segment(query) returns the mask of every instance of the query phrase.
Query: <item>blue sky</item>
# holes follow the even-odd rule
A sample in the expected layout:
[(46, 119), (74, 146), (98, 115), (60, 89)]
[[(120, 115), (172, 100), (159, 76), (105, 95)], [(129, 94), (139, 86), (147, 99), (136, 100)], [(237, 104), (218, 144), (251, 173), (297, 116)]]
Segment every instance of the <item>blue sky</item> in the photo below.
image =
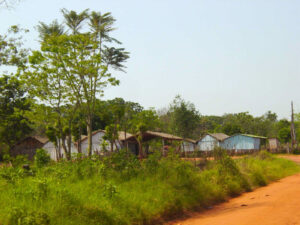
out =
[(167, 106), (178, 93), (185, 99), (194, 103), (200, 112), (205, 115), (211, 114), (218, 115), (247, 111), (255, 115), (261, 115), (270, 109), (275, 112), (281, 117), (289, 117), (290, 111), (290, 100), (294, 101), (296, 111), (300, 113), (300, 96), (299, 92), (300, 76), (300, 1), (280, 0), (193, 0), (180, 1), (174, 0), (84, 0), (22, 0), (13, 10), (0, 9), (0, 32), (4, 33), (10, 25), (18, 24), (32, 31), (27, 38), (27, 44), (34, 47), (38, 47), (37, 34), (34, 28), (39, 21), (50, 22), (55, 19), (61, 20), (60, 8), (78, 10), (89, 9), (104, 12), (111, 12), (117, 20), (116, 25), (118, 29), (114, 32), (114, 36), (122, 42), (124, 47), (131, 53), (131, 57), (127, 64), (127, 73), (114, 73), (122, 81), (119, 87), (108, 88), (105, 93), (105, 98), (123, 97), (124, 99), (138, 102), (146, 107), (154, 107), (158, 109)]

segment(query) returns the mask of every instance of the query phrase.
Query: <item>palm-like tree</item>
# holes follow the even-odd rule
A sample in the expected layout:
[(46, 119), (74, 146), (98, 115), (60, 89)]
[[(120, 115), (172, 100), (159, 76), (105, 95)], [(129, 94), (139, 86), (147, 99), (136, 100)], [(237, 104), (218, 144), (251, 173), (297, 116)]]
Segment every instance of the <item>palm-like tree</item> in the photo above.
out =
[(105, 63), (113, 68), (113, 69), (118, 70), (125, 72), (124, 69), (125, 68), (126, 68), (123, 63), (126, 62), (129, 57), (129, 52), (125, 51), (125, 49), (124, 48), (120, 48), (110, 47), (105, 46), (105, 47), (103, 51), (103, 59)]
[(115, 30), (115, 28), (113, 26), (116, 20), (114, 18), (109, 12), (104, 14), (102, 14), (99, 12), (97, 12), (93, 11), (90, 15), (89, 20), (89, 24), (91, 28), (91, 31), (95, 34), (98, 39), (99, 37), (99, 41), (110, 42), (115, 42), (119, 44), (121, 44), (121, 42), (116, 39), (111, 37), (109, 34), (110, 32)]
[[(42, 41), (50, 46), (55, 46), (54, 50), (50, 49), (46, 57), (52, 53), (57, 55), (49, 58), (55, 62), (55, 67), (58, 63), (58, 73), (53, 75), (60, 75), (65, 86), (69, 86), (68, 90), (58, 88), (71, 98), (65, 98), (72, 101), (76, 101), (82, 111), (86, 114), (85, 119), (87, 127), (88, 139), (88, 154), (92, 155), (92, 121), (95, 110), (96, 95), (102, 94), (103, 88), (110, 84), (114, 85), (118, 84), (118, 80), (113, 77), (108, 71), (109, 67), (123, 71), (125, 67), (123, 64), (129, 57), (129, 53), (123, 48), (118, 48), (110, 46), (106, 46), (107, 43), (114, 44), (122, 44), (111, 36), (111, 32), (116, 29), (114, 27), (115, 20), (110, 13), (101, 14), (100, 12), (89, 12), (87, 9), (81, 12), (69, 11), (63, 8), (61, 11), (64, 17), (64, 24), (67, 29), (66, 33), (63, 26), (55, 21), (49, 25), (41, 22), (38, 27)], [(60, 41), (48, 42), (48, 37), (54, 35), (54, 41), (58, 36), (63, 35)], [(42, 71), (46, 68), (40, 67)], [(71, 89), (75, 91), (67, 91)]]
[(37, 27), (41, 39), (44, 40), (49, 37), (52, 36), (57, 36), (61, 35), (65, 33), (63, 25), (58, 23), (57, 20), (55, 20), (50, 24), (48, 25), (42, 22), (41, 21)]
[(88, 18), (88, 9), (85, 10), (79, 13), (78, 13), (74, 11), (73, 10), (69, 11), (65, 9), (62, 9), (61, 12), (62, 12), (65, 19), (65, 21), (66, 25), (70, 28), (73, 34), (78, 34), (81, 28), (82, 28), (82, 24), (84, 20)]

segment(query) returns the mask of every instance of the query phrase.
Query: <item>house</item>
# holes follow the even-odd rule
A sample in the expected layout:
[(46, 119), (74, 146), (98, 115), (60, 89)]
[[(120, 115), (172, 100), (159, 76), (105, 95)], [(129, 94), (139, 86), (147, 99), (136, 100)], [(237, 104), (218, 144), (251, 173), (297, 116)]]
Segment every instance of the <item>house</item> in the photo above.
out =
[[(180, 137), (171, 134), (160, 132), (150, 131), (146, 131), (142, 133), (142, 140), (145, 145), (144, 152), (145, 150), (146, 154), (150, 151), (151, 151), (149, 144), (146, 143), (153, 140), (156, 140), (160, 142), (163, 147), (164, 150), (168, 150), (169, 146), (176, 142), (180, 142), (181, 143), (184, 139)], [(139, 153), (139, 149), (138, 142), (136, 136), (133, 135), (125, 139), (125, 142), (128, 143), (129, 148), (131, 151), (132, 152), (137, 155)], [(187, 140), (186, 145), (190, 145)]]
[(29, 136), (20, 141), (12, 147), (10, 153), (12, 157), (16, 157), (18, 155), (27, 155), (28, 159), (31, 160), (33, 159), (37, 149), (42, 148), (44, 144), (48, 141), (48, 138), (39, 136)]
[(195, 150), (196, 144), (197, 142), (195, 140), (187, 138), (185, 138), (182, 143), (182, 148), (183, 152), (193, 152)]
[[(173, 141), (183, 141), (183, 138), (171, 134), (160, 132), (148, 131), (144, 131), (142, 135), (142, 140), (145, 142), (149, 141), (153, 139), (157, 138), (162, 140), (162, 143), (166, 144)], [(131, 142), (136, 142), (136, 137), (133, 135), (129, 136), (131, 137), (126, 138), (126, 141)]]
[(229, 150), (243, 151), (250, 150), (260, 150), (260, 148), (262, 140), (266, 140), (266, 137), (258, 136), (247, 134), (237, 134), (232, 136), (231, 136), (223, 140), (220, 145), (223, 148)]
[[(111, 145), (109, 142), (109, 141), (104, 140), (105, 130), (97, 130), (92, 133), (92, 154), (98, 154), (102, 152), (103, 152), (104, 148), (107, 151), (111, 151)], [(124, 145), (125, 136), (125, 132), (123, 131), (119, 131), (119, 136), (118, 140), (115, 140), (114, 143), (114, 150), (117, 149), (121, 149)], [(81, 139), (81, 148), (82, 154), (87, 155), (88, 153), (88, 138), (87, 136)], [(126, 134), (126, 138), (128, 138), (132, 136), (131, 134), (127, 132)], [(78, 142), (75, 144), (78, 145)]]
[[(51, 159), (56, 161), (61, 158), (65, 158), (65, 154), (61, 143), (61, 140), (58, 140), (57, 146), (52, 142), (51, 141), (47, 141), (42, 147), (44, 149), (45, 149), (50, 156)], [(77, 148), (73, 142), (71, 142), (71, 154), (78, 153), (78, 152)], [(67, 146), (67, 141), (66, 144)], [(60, 153), (60, 157), (59, 155)]]
[(201, 151), (211, 151), (216, 147), (220, 147), (220, 143), (225, 139), (229, 137), (229, 136), (223, 133), (209, 133), (205, 135), (197, 142), (197, 148)]
[(280, 147), (280, 143), (278, 139), (276, 138), (269, 138), (268, 141), (268, 150), (269, 148), (270, 152), (274, 152), (278, 151), (278, 150)]

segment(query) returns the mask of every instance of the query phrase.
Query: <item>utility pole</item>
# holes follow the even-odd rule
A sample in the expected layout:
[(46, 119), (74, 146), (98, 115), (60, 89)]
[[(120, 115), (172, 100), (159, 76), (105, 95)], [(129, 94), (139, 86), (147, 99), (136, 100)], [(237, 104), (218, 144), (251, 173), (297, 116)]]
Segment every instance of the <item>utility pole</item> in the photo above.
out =
[(291, 102), (291, 137), (292, 151), (294, 151), (294, 147), (296, 143), (296, 135), (295, 130), (294, 119), (294, 115), (293, 102)]

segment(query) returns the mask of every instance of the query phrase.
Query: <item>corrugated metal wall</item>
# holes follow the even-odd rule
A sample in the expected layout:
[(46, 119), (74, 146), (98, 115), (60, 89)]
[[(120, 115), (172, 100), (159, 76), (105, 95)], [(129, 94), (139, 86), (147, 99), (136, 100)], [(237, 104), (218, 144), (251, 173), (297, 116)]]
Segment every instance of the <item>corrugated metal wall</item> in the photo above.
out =
[(209, 135), (207, 135), (203, 137), (197, 144), (198, 149), (201, 151), (210, 151), (214, 149), (216, 147), (220, 145), (219, 141), (213, 137)]
[[(54, 144), (55, 143), (53, 143), (49, 141), (49, 142), (46, 143), (42, 148), (46, 150), (50, 156), (52, 160), (57, 160), (56, 152), (56, 148)], [(71, 143), (71, 155), (75, 153), (78, 153), (78, 150), (74, 144), (75, 143)], [(63, 146), (60, 146), (60, 150), (63, 157), (66, 157), (63, 155), (65, 155), (64, 151), (62, 147)]]
[(182, 149), (186, 152), (191, 152), (195, 150), (195, 144), (194, 144), (190, 142), (184, 141), (182, 144)]
[(225, 149), (232, 150), (259, 150), (260, 148), (260, 139), (258, 138), (241, 135), (234, 135), (236, 136), (232, 136), (226, 139), (221, 143), (221, 147)]
[[(103, 132), (98, 132), (92, 136), (92, 153), (99, 153), (103, 150), (102, 147), (104, 141), (105, 141), (106, 145), (106, 150), (111, 151), (111, 146), (109, 142), (104, 140), (103, 138), (103, 136), (106, 134)], [(86, 138), (85, 140), (81, 142), (81, 146), (82, 152), (85, 156), (86, 155), (88, 154), (87, 148), (88, 150), (88, 139)], [(121, 149), (120, 143), (117, 140), (116, 142), (117, 148), (120, 149)], [(114, 151), (116, 150), (114, 145)]]

